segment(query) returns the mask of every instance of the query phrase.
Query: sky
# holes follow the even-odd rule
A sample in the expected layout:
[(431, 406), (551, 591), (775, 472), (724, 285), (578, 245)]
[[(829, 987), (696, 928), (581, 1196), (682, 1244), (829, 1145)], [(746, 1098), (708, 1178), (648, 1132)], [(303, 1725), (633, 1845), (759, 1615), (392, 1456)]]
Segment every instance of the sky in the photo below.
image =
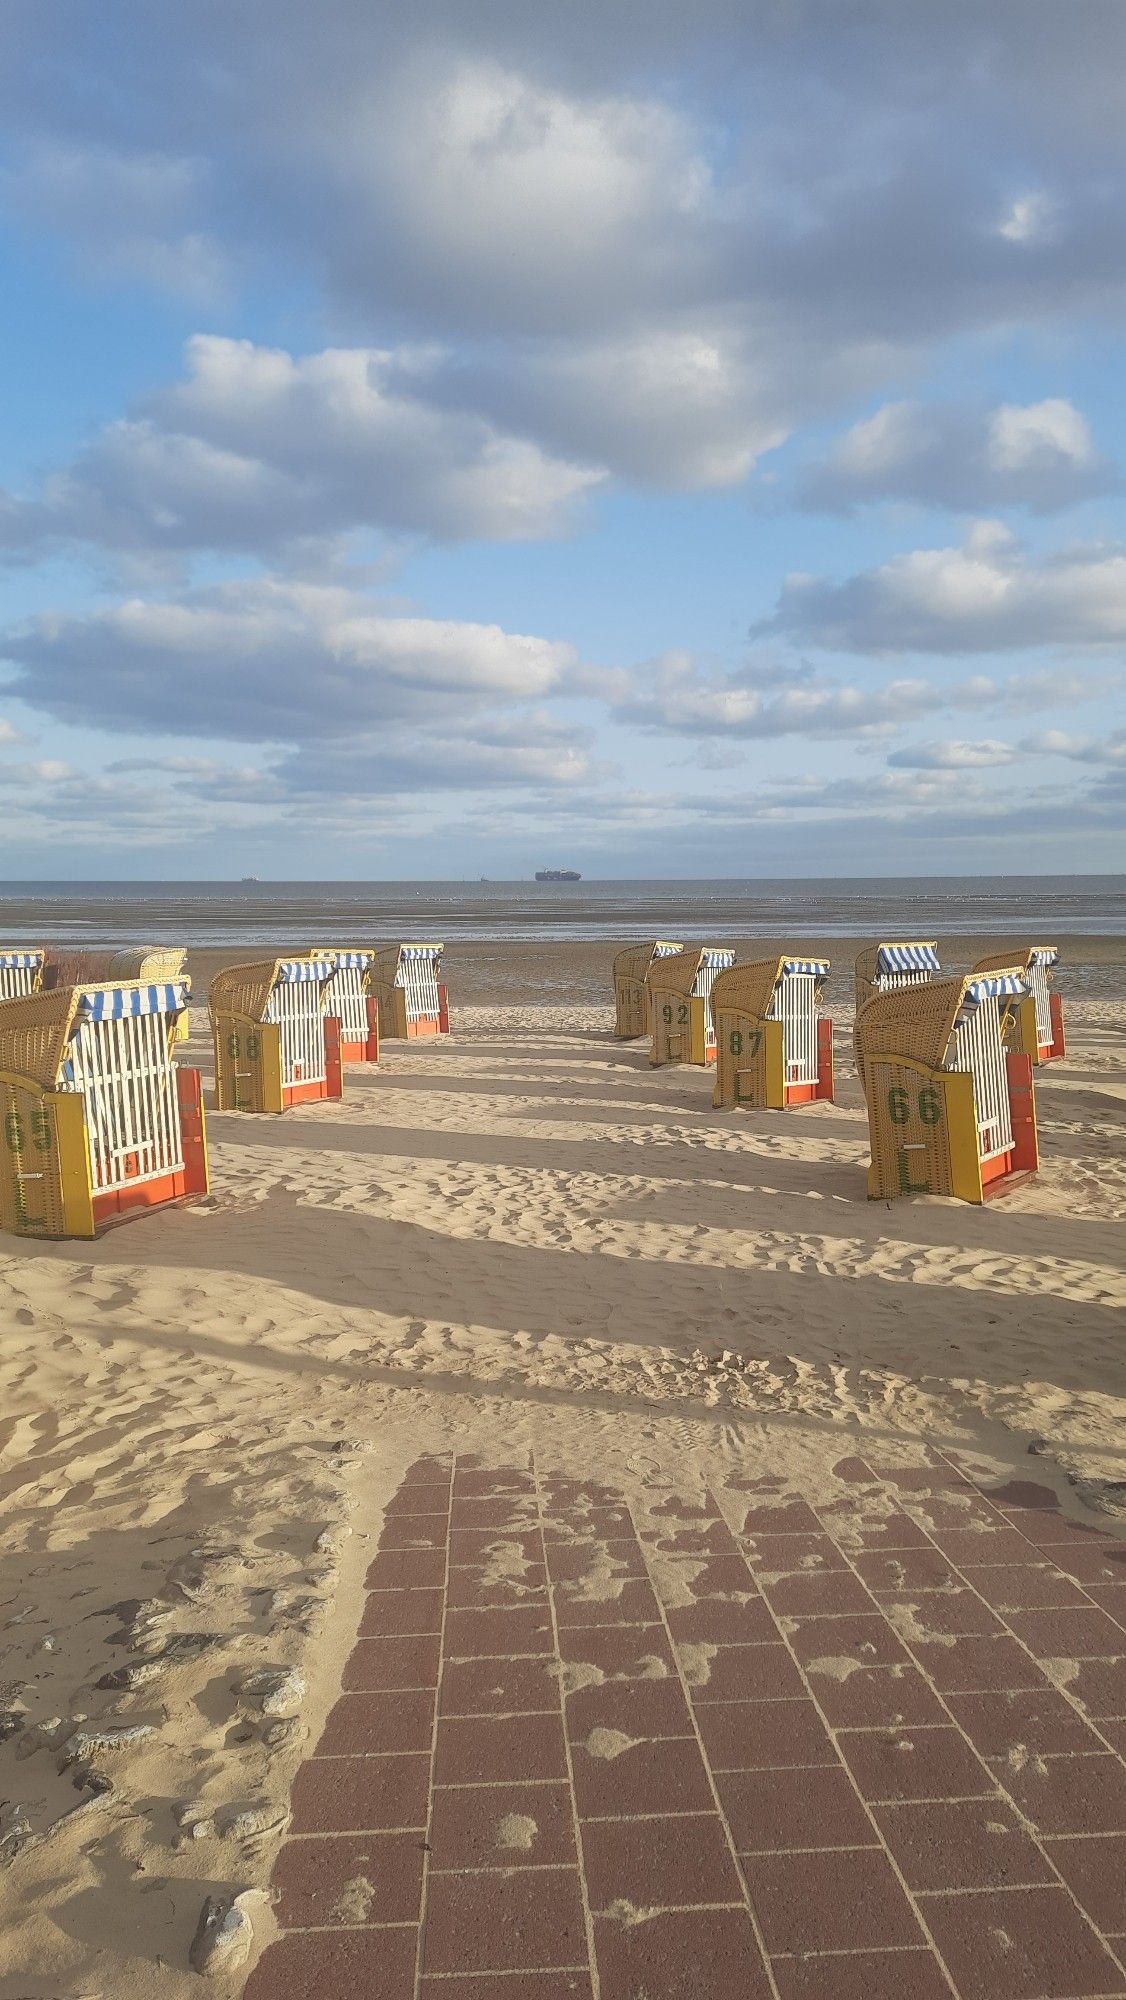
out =
[(571, 0), (559, 10), (515, 0), (201, 0), (174, 10), (142, 0), (5, 0), (0, 38), (0, 876), (11, 878), (515, 878), (554, 865), (601, 877), (1106, 873), (1126, 867), (1126, 399), (1122, 395), (1126, 275), (1126, 13), (1117, 0), (947, 0), (936, 8), (834, 0)]

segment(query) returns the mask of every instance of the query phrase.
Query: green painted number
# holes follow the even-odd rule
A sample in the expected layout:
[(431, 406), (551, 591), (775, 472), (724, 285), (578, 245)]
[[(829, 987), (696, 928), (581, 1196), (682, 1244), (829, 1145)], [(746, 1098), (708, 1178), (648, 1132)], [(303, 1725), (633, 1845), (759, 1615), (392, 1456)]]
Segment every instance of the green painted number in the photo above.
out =
[(227, 1046), (228, 1055), (232, 1062), (237, 1062), (240, 1056), (240, 1040), (237, 1034), (233, 1033), (228, 1037)]
[(940, 1096), (934, 1085), (923, 1088), (919, 1094), (918, 1105), (920, 1119), (924, 1124), (933, 1126), (940, 1122), (942, 1114), (942, 1106)]
[(686, 1002), (681, 1002), (678, 1011), (678, 1025), (683, 1025), (687, 1024), (689, 1016), (688, 1006)]
[(908, 1096), (906, 1090), (901, 1087), (895, 1087), (888, 1091), (888, 1110), (892, 1123), (902, 1125), (908, 1122), (910, 1111)]
[(252, 1033), (248, 1038), (247, 1047), (247, 1056), (250, 1061), (257, 1061), (260, 1051), (260, 1038), (256, 1033)]
[(38, 1152), (47, 1152), (51, 1150), (53, 1138), (52, 1125), (49, 1112), (44, 1108), (36, 1108), (31, 1115), (31, 1133), (33, 1145)]
[(672, 1024), (672, 1006), (668, 1003), (664, 1003), (662, 1010), (662, 1017), (667, 1026)]
[(13, 1152), (22, 1151), (25, 1142), (24, 1135), (23, 1120), (18, 1112), (13, 1111), (7, 1114), (4, 1123), (5, 1140), (9, 1150)]
[(742, 1033), (737, 1030), (732, 1030), (729, 1037), (729, 1048), (732, 1055), (738, 1057), (743, 1052), (743, 1040)]

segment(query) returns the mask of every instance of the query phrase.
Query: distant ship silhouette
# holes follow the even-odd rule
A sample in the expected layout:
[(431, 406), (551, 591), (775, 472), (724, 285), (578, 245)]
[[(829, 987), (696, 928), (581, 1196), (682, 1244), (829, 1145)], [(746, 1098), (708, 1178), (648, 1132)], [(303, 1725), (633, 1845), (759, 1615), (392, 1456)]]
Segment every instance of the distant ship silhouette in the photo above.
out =
[(578, 871), (563, 869), (545, 869), (536, 871), (535, 878), (536, 882), (579, 882), (582, 878)]

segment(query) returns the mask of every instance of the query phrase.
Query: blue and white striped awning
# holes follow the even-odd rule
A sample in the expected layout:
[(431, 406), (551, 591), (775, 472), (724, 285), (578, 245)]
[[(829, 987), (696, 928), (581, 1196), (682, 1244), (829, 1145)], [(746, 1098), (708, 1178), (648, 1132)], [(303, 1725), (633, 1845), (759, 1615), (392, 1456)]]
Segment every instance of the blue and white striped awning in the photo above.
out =
[(1056, 964), (1059, 956), (1057, 947), (1033, 947), (1029, 954), (1029, 961), (1030, 965), (1049, 966)]
[(0, 969), (8, 970), (17, 969), (36, 969), (43, 963), (43, 952), (6, 952), (0, 954)]
[(296, 960), (279, 964), (277, 974), (277, 982), (290, 984), (301, 983), (323, 982), (331, 977), (337, 968), (334, 960)]
[(110, 987), (81, 991), (78, 997), (76, 1023), (130, 1018), (180, 1012), (187, 1005), (188, 995), (186, 986), (179, 983), (162, 983), (149, 985)]
[(713, 949), (705, 949), (701, 954), (700, 965), (709, 968), (722, 969), (732, 966), (735, 961), (735, 950)]
[(444, 950), (444, 943), (413, 943), (400, 946), (400, 955), (403, 960), (422, 960), (439, 958)]
[(1005, 973), (978, 977), (968, 982), (963, 1001), (964, 1006), (975, 1006), (987, 999), (997, 997), (1024, 997), (1029, 990), (1026, 982), (1020, 975)]
[(932, 943), (895, 943), (880, 945), (877, 955), (877, 970), (881, 973), (908, 972), (936, 972), (940, 970), (938, 951)]
[(333, 953), (333, 960), (337, 970), (364, 970), (371, 962), (371, 954), (363, 951), (341, 951)]
[(659, 940), (654, 943), (653, 954), (654, 959), (660, 959), (679, 954), (683, 948), (680, 944), (668, 941)]
[(821, 978), (829, 975), (830, 965), (828, 961), (804, 959), (785, 959), (782, 965), (783, 975), (803, 974)]

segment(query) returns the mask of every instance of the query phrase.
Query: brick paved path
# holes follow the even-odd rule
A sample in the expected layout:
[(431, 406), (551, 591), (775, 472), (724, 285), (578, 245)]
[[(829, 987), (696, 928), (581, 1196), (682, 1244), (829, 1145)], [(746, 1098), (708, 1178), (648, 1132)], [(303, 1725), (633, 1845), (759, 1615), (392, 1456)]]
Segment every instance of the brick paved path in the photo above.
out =
[(840, 1499), (815, 1509), (769, 1480), (736, 1480), (701, 1504), (655, 1489), (645, 1510), (598, 1484), (467, 1461), (420, 1460), (390, 1503), (342, 1693), (314, 1755), (299, 1771), (273, 1889), (282, 1932), (249, 1979), (245, 2000), (854, 2000), (1076, 2000), (1126, 1991), (1126, 1544), (1063, 1517), (1046, 1489), (1018, 1483), (987, 1497), (951, 1460), (934, 1453), (929, 1467), (884, 1472), (856, 1458), (835, 1467)]

